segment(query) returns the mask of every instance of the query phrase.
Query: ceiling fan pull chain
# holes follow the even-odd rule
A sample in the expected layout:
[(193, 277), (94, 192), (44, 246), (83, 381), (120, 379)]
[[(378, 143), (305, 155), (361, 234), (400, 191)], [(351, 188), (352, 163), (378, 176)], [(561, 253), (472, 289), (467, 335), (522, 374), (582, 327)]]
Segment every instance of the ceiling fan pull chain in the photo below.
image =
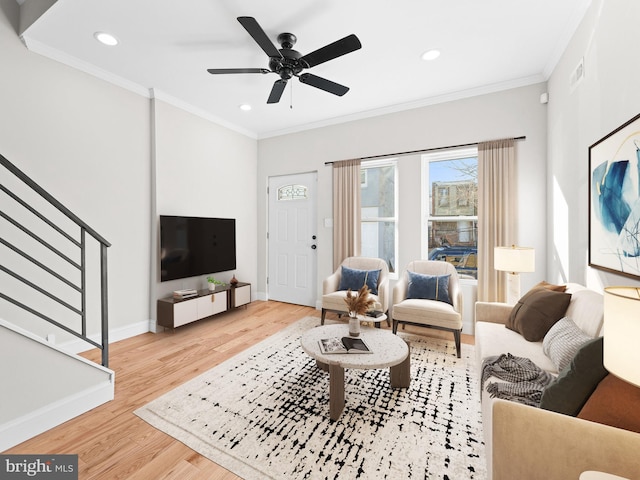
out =
[(290, 109), (293, 109), (293, 82), (290, 82)]

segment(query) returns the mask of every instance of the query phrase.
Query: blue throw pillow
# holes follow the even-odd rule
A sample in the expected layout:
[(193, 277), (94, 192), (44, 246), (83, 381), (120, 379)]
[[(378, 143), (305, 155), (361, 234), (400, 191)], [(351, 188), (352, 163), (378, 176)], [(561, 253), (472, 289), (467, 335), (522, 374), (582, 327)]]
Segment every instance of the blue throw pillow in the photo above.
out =
[(407, 271), (409, 279), (407, 299), (424, 299), (441, 301), (452, 304), (449, 294), (449, 284), (450, 274), (437, 276), (433, 275), (428, 275)]
[(353, 291), (357, 291), (366, 283), (373, 295), (377, 295), (378, 291), (377, 286), (379, 277), (381, 270), (371, 270), (369, 271), (365, 270), (353, 269), (342, 266), (342, 270), (339, 290), (346, 290), (350, 289)]

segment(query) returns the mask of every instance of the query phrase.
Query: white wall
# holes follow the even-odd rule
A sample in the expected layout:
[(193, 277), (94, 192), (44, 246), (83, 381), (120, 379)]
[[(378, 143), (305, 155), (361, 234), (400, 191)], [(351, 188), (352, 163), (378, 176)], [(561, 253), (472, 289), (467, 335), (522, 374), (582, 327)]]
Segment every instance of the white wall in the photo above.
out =
[[(593, 144), (640, 112), (640, 45), (640, 29), (637, 22), (640, 17), (640, 2), (633, 0), (608, 1), (594, 0), (548, 82), (550, 96), (548, 126), (548, 173), (547, 186), (549, 193), (548, 216), (548, 261), (549, 281), (572, 281), (586, 284), (595, 289), (614, 284), (639, 285), (636, 280), (588, 267), (588, 206), (589, 172), (588, 148)], [(575, 89), (571, 88), (569, 78), (581, 59), (584, 58), (584, 78)]]
[[(2, 69), (0, 80), (0, 152), (110, 242), (112, 246), (108, 252), (109, 282), (109, 315), (111, 329), (138, 332), (148, 324), (149, 270), (150, 128), (149, 99), (135, 94), (28, 51), (16, 34), (19, 10), (15, 0), (0, 0), (0, 62)], [(0, 301), (0, 318), (22, 325), (36, 323), (35, 332), (43, 336), (51, 330), (39, 320), (34, 320)], [(0, 279), (0, 285), (6, 285), (7, 278), (4, 274)], [(92, 325), (88, 333), (96, 333), (100, 330)]]
[(108, 369), (54, 347), (28, 332), (0, 320), (0, 361), (3, 368), (0, 368), (0, 381), (3, 386), (2, 405), (0, 412), (0, 451), (3, 451), (109, 401), (114, 399), (114, 372)]
[[(545, 180), (546, 148), (546, 106), (539, 103), (540, 94), (546, 91), (545, 83), (528, 86), (342, 124), (266, 139), (259, 140), (258, 185), (258, 200), (262, 197), (269, 176), (317, 170), (319, 198), (318, 207), (318, 298), (321, 298), (322, 280), (332, 272), (332, 229), (324, 226), (324, 219), (332, 217), (331, 194), (332, 190), (331, 169), (325, 162), (374, 155), (453, 145), (525, 135), (528, 139), (517, 143), (519, 200), (518, 212), (525, 220), (519, 224), (518, 243), (536, 248), (536, 273), (522, 276), (523, 290), (546, 277), (545, 265), (546, 247), (545, 216), (546, 194)], [(398, 162), (399, 174), (399, 253), (398, 264), (401, 269), (412, 260), (421, 257), (421, 188), (420, 155), (401, 158)], [(258, 289), (262, 295), (268, 294), (265, 282), (267, 264), (266, 221), (266, 202), (259, 202), (258, 229)]]
[[(230, 218), (236, 218), (237, 267), (235, 271), (216, 273), (215, 278), (227, 282), (234, 273), (238, 280), (256, 285), (257, 279), (257, 229), (256, 194), (257, 144), (255, 140), (160, 101), (154, 100), (153, 116), (154, 120), (155, 186), (155, 212), (152, 216), (152, 268), (151, 283), (155, 292), (152, 296), (152, 313), (155, 319), (155, 299), (170, 295), (173, 290), (185, 288), (206, 288), (206, 276), (164, 282), (160, 282), (157, 270), (159, 256), (157, 246), (159, 215), (179, 215)], [(255, 287), (252, 292), (255, 299)]]
[[(238, 280), (257, 283), (256, 182), (257, 141), (163, 102), (124, 89), (28, 51), (17, 36), (19, 8), (15, 0), (0, 0), (0, 62), (2, 69), (0, 80), (0, 152), (110, 242), (112, 246), (108, 251), (109, 283), (109, 318), (112, 341), (155, 329), (156, 299), (177, 288), (204, 287), (204, 277), (161, 283), (157, 271), (158, 214), (169, 214), (236, 218), (238, 267), (235, 273)], [(43, 337), (53, 330), (43, 322), (0, 300), (0, 318), (19, 325)], [(8, 281), (6, 274), (0, 274), (0, 289), (5, 292)], [(59, 343), (70, 341), (68, 336), (55, 331)], [(227, 281), (234, 271), (216, 275)], [(89, 333), (99, 333), (98, 327), (91, 327)]]

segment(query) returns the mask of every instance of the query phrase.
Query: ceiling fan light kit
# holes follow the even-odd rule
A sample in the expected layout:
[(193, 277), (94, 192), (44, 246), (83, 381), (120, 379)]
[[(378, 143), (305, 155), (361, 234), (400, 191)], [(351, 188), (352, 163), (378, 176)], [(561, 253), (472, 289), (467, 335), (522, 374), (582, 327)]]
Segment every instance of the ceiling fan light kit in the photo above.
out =
[(352, 52), (361, 48), (361, 44), (356, 35), (352, 34), (303, 56), (293, 48), (298, 38), (294, 34), (285, 32), (278, 35), (277, 40), (281, 46), (280, 50), (275, 46), (255, 19), (245, 16), (236, 18), (247, 31), (269, 58), (269, 68), (240, 68), (208, 69), (207, 71), (212, 74), (275, 73), (281, 77), (274, 83), (266, 103), (278, 103), (289, 80), (297, 76), (300, 82), (341, 97), (348, 92), (349, 88), (324, 78), (308, 73), (302, 73), (302, 71)]

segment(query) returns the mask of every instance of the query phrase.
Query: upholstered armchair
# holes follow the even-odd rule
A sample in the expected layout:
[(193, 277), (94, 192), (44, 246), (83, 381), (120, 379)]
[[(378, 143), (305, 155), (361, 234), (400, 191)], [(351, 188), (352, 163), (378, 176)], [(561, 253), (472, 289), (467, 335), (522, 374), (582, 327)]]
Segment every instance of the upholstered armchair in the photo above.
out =
[(455, 342), (457, 357), (461, 357), (460, 340), (462, 328), (462, 293), (459, 287), (458, 275), (453, 265), (444, 261), (421, 260), (410, 262), (402, 276), (394, 286), (392, 304), (393, 332), (396, 333), (399, 324), (405, 324), (428, 327), (453, 332)]
[[(366, 282), (369, 286), (375, 301), (374, 309), (387, 313), (389, 304), (388, 266), (384, 260), (378, 258), (362, 257), (347, 257), (335, 272), (324, 280), (323, 287), (321, 324), (324, 324), (326, 311), (342, 314), (348, 314), (347, 307), (344, 301), (348, 288), (355, 292)], [(390, 324), (389, 319), (386, 320)]]

